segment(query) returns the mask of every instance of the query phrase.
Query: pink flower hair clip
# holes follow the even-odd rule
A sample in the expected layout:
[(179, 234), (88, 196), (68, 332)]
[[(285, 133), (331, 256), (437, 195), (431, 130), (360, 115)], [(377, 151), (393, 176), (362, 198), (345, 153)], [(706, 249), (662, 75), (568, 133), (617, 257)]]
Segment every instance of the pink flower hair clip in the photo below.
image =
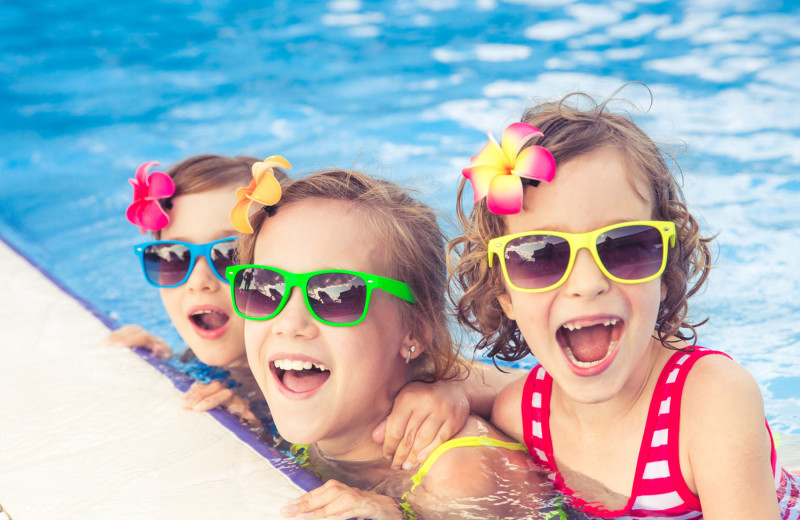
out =
[(238, 201), (232, 210), (230, 216), (230, 220), (234, 228), (239, 232), (250, 234), (254, 231), (249, 221), (249, 208), (255, 201), (268, 207), (275, 204), (281, 199), (282, 191), (279, 181), (275, 178), (273, 168), (277, 167), (291, 169), (290, 163), (280, 155), (273, 155), (260, 162), (254, 163), (252, 167), (253, 179), (247, 187), (237, 189), (236, 193)]
[(512, 124), (505, 129), (499, 145), (491, 133), (487, 132), (489, 141), (478, 154), (471, 158), (471, 166), (463, 169), (462, 174), (471, 182), (475, 203), (487, 196), (487, 210), (499, 215), (515, 214), (521, 211), (523, 202), (523, 180), (533, 181), (535, 186), (540, 181), (549, 182), (554, 178), (556, 168), (555, 161), (550, 151), (541, 146), (535, 145), (522, 149), (532, 138), (544, 136), (540, 129), (521, 122)]
[(149, 231), (158, 231), (169, 225), (169, 218), (159, 200), (172, 196), (176, 188), (171, 177), (163, 172), (157, 171), (147, 174), (151, 168), (160, 164), (152, 161), (144, 163), (137, 168), (135, 178), (128, 180), (134, 189), (133, 196), (133, 203), (127, 208), (126, 215), (128, 221), (138, 226), (142, 235)]

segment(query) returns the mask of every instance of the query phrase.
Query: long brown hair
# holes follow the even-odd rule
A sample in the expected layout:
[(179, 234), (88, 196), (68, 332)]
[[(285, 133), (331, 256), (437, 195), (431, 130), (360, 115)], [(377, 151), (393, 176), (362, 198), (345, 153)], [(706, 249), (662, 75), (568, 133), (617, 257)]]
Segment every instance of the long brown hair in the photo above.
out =
[[(541, 104), (527, 110), (520, 120), (540, 129), (544, 135), (530, 143), (546, 147), (553, 155), (557, 165), (601, 148), (611, 148), (621, 151), (629, 171), (641, 176), (652, 193), (641, 195), (643, 199), (652, 201), (652, 219), (672, 221), (676, 226), (676, 247), (670, 250), (662, 282), (666, 288), (666, 298), (660, 305), (656, 322), (657, 337), (665, 348), (676, 349), (672, 344), (678, 340), (696, 343), (696, 328), (708, 320), (693, 324), (688, 321), (688, 300), (702, 288), (709, 274), (711, 255), (708, 244), (713, 239), (701, 236), (698, 222), (688, 211), (683, 195), (665, 160), (665, 154), (630, 118), (607, 111), (607, 101), (584, 109), (573, 108), (566, 102), (576, 96), (593, 101), (591, 97), (581, 93), (572, 93), (560, 101)], [(457, 288), (451, 291), (458, 322), (482, 334), (476, 349), (485, 349), (488, 357), (511, 361), (525, 357), (530, 351), (515, 322), (504, 314), (497, 299), (505, 290), (499, 269), (488, 269), (487, 244), (490, 239), (507, 234), (505, 219), (488, 211), (485, 199), (474, 205), (468, 217), (461, 208), (466, 179), (462, 179), (458, 192), (457, 217), (462, 233), (448, 244), (448, 254), (457, 253), (458, 257), (450, 271)]]
[[(318, 199), (342, 201), (358, 209), (364, 216), (365, 222), (386, 248), (390, 277), (409, 284), (415, 297), (416, 303), (400, 301), (403, 324), (416, 340), (425, 346), (423, 354), (414, 360), (412, 379), (432, 381), (460, 376), (464, 367), (449, 333), (446, 295), (448, 278), (445, 254), (446, 239), (440, 229), (435, 211), (411, 197), (408, 191), (390, 182), (376, 179), (356, 171), (329, 170), (315, 173), (293, 182), (284, 188), (280, 202), (268, 209), (271, 215), (288, 205), (302, 201)], [(268, 212), (258, 210), (249, 218), (255, 233), (241, 237), (238, 246), (238, 260), (245, 265), (253, 262), (256, 239)]]

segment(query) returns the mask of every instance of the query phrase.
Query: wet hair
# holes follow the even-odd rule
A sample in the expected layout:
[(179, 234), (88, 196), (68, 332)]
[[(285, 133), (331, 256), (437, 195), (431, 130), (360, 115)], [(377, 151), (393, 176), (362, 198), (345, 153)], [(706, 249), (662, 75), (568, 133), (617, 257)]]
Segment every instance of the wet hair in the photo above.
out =
[[(399, 300), (402, 323), (418, 343), (426, 346), (422, 354), (412, 361), (411, 380), (433, 381), (458, 377), (466, 369), (449, 332), (447, 289), (448, 277), (445, 255), (446, 239), (439, 227), (434, 210), (411, 197), (408, 191), (390, 182), (373, 178), (357, 171), (328, 170), (318, 172), (293, 182), (284, 188), (280, 202), (268, 208), (272, 214), (279, 213), (282, 208), (297, 202), (322, 199), (340, 201), (361, 212), (368, 227), (386, 249), (385, 256), (389, 270), (389, 277), (407, 283), (417, 300), (414, 304)], [(241, 236), (238, 247), (238, 258), (241, 264), (253, 263), (256, 240), (263, 223), (269, 216), (266, 211), (257, 211), (250, 218), (254, 234)]]
[[(256, 158), (247, 156), (229, 157), (207, 154), (203, 154), (187, 158), (175, 165), (166, 172), (173, 180), (175, 184), (175, 191), (172, 197), (160, 200), (163, 208), (171, 209), (173, 198), (183, 195), (204, 192), (211, 190), (231, 186), (232, 191), (238, 187), (248, 185), (252, 178), (252, 164), (261, 160)], [(287, 181), (288, 177), (282, 170), (274, 168), (275, 176), (282, 183)], [(160, 239), (160, 230), (152, 233), (156, 239)]]
[[(652, 220), (673, 221), (676, 226), (676, 246), (669, 251), (667, 265), (661, 279), (666, 289), (666, 297), (659, 307), (656, 322), (656, 337), (665, 348), (677, 350), (673, 343), (683, 340), (695, 346), (697, 337), (695, 328), (705, 323), (707, 319), (693, 324), (688, 321), (688, 300), (704, 286), (711, 266), (710, 237), (701, 237), (698, 221), (688, 212), (683, 195), (665, 159), (675, 160), (663, 151), (627, 116), (608, 112), (607, 105), (609, 99), (599, 104), (586, 94), (573, 92), (557, 102), (542, 103), (527, 110), (520, 120), (542, 130), (544, 137), (534, 139), (529, 143), (546, 147), (554, 156), (557, 166), (575, 158), (600, 149), (613, 149), (621, 152), (628, 170), (635, 178), (630, 180), (634, 187), (647, 186), (651, 193), (639, 193), (642, 199), (652, 204)], [(489, 270), (487, 247), (489, 240), (507, 234), (506, 219), (488, 211), (485, 199), (474, 205), (468, 217), (462, 208), (462, 197), (467, 179), (462, 179), (458, 192), (457, 219), (462, 232), (448, 244), (448, 254), (459, 253), (450, 271), (456, 287), (451, 287), (450, 299), (454, 302), (457, 321), (481, 334), (476, 350), (485, 350), (488, 357), (511, 361), (519, 360), (531, 352), (514, 319), (510, 320), (502, 311), (498, 299), (505, 291), (499, 263)], [(588, 100), (590, 107), (580, 109), (568, 104), (573, 99)]]

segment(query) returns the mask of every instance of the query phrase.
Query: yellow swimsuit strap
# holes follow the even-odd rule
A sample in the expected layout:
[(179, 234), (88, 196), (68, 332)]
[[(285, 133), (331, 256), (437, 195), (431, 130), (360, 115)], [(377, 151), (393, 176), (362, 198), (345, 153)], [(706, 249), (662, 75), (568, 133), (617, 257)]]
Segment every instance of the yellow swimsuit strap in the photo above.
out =
[(436, 448), (426, 459), (416, 474), (411, 477), (412, 482), (412, 486), (410, 490), (404, 493), (399, 504), (406, 518), (413, 519), (418, 517), (411, 507), (408, 501), (408, 495), (413, 492), (438, 458), (445, 452), (453, 448), (464, 447), (476, 447), (480, 446), (495, 447), (519, 451), (527, 451), (527, 446), (521, 443), (505, 441), (488, 437), (481, 437), (474, 436), (470, 437), (465, 437), (455, 438), (445, 442)]

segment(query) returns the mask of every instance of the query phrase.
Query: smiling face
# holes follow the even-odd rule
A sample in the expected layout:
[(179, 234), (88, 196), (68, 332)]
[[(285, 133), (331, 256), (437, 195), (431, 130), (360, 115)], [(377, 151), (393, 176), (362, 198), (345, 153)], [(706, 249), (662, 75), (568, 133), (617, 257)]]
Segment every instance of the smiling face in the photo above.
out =
[[(160, 289), (162, 300), (171, 320), (183, 339), (202, 362), (215, 366), (232, 366), (246, 363), (243, 336), (243, 320), (233, 312), (228, 285), (215, 275), (203, 256), (196, 260), (193, 271), (186, 283), (174, 288)], [(161, 240), (177, 240), (200, 244), (236, 235), (229, 221), (230, 210), (236, 202), (235, 187), (229, 186), (175, 197), (172, 202), (172, 209), (168, 211), (170, 223), (161, 233)]]
[[(650, 357), (657, 345), (652, 339), (656, 317), (663, 291), (660, 278), (642, 284), (623, 284), (611, 281), (603, 275), (588, 250), (583, 249), (578, 252), (572, 272), (563, 285), (551, 291), (540, 293), (523, 293), (508, 289), (499, 300), (508, 317), (516, 321), (532, 352), (563, 390), (574, 400), (583, 403), (605, 402), (621, 394), (638, 391), (647, 375)], [(525, 189), (524, 211), (507, 217), (507, 234), (536, 230), (546, 230), (578, 233), (590, 231), (619, 222), (651, 219), (651, 204), (640, 196), (648, 192), (629, 171), (619, 151), (604, 148), (577, 157), (560, 165), (552, 183)]]
[[(408, 377), (404, 356), (412, 342), (402, 323), (400, 312), (401, 300), (381, 290), (373, 290), (367, 316), (363, 322), (353, 326), (337, 327), (323, 324), (310, 315), (299, 288), (294, 287), (286, 305), (278, 315), (267, 321), (245, 321), (245, 340), (250, 366), (266, 398), (278, 430), (283, 437), (294, 443), (315, 443), (331, 457), (356, 459), (380, 455), (380, 448), (371, 441), (371, 431), (391, 408), (394, 397)], [(281, 206), (274, 216), (266, 218), (257, 238), (253, 263), (301, 273), (325, 269), (353, 270), (391, 278), (380, 239), (364, 222), (364, 214), (343, 202), (324, 199), (312, 199)]]

